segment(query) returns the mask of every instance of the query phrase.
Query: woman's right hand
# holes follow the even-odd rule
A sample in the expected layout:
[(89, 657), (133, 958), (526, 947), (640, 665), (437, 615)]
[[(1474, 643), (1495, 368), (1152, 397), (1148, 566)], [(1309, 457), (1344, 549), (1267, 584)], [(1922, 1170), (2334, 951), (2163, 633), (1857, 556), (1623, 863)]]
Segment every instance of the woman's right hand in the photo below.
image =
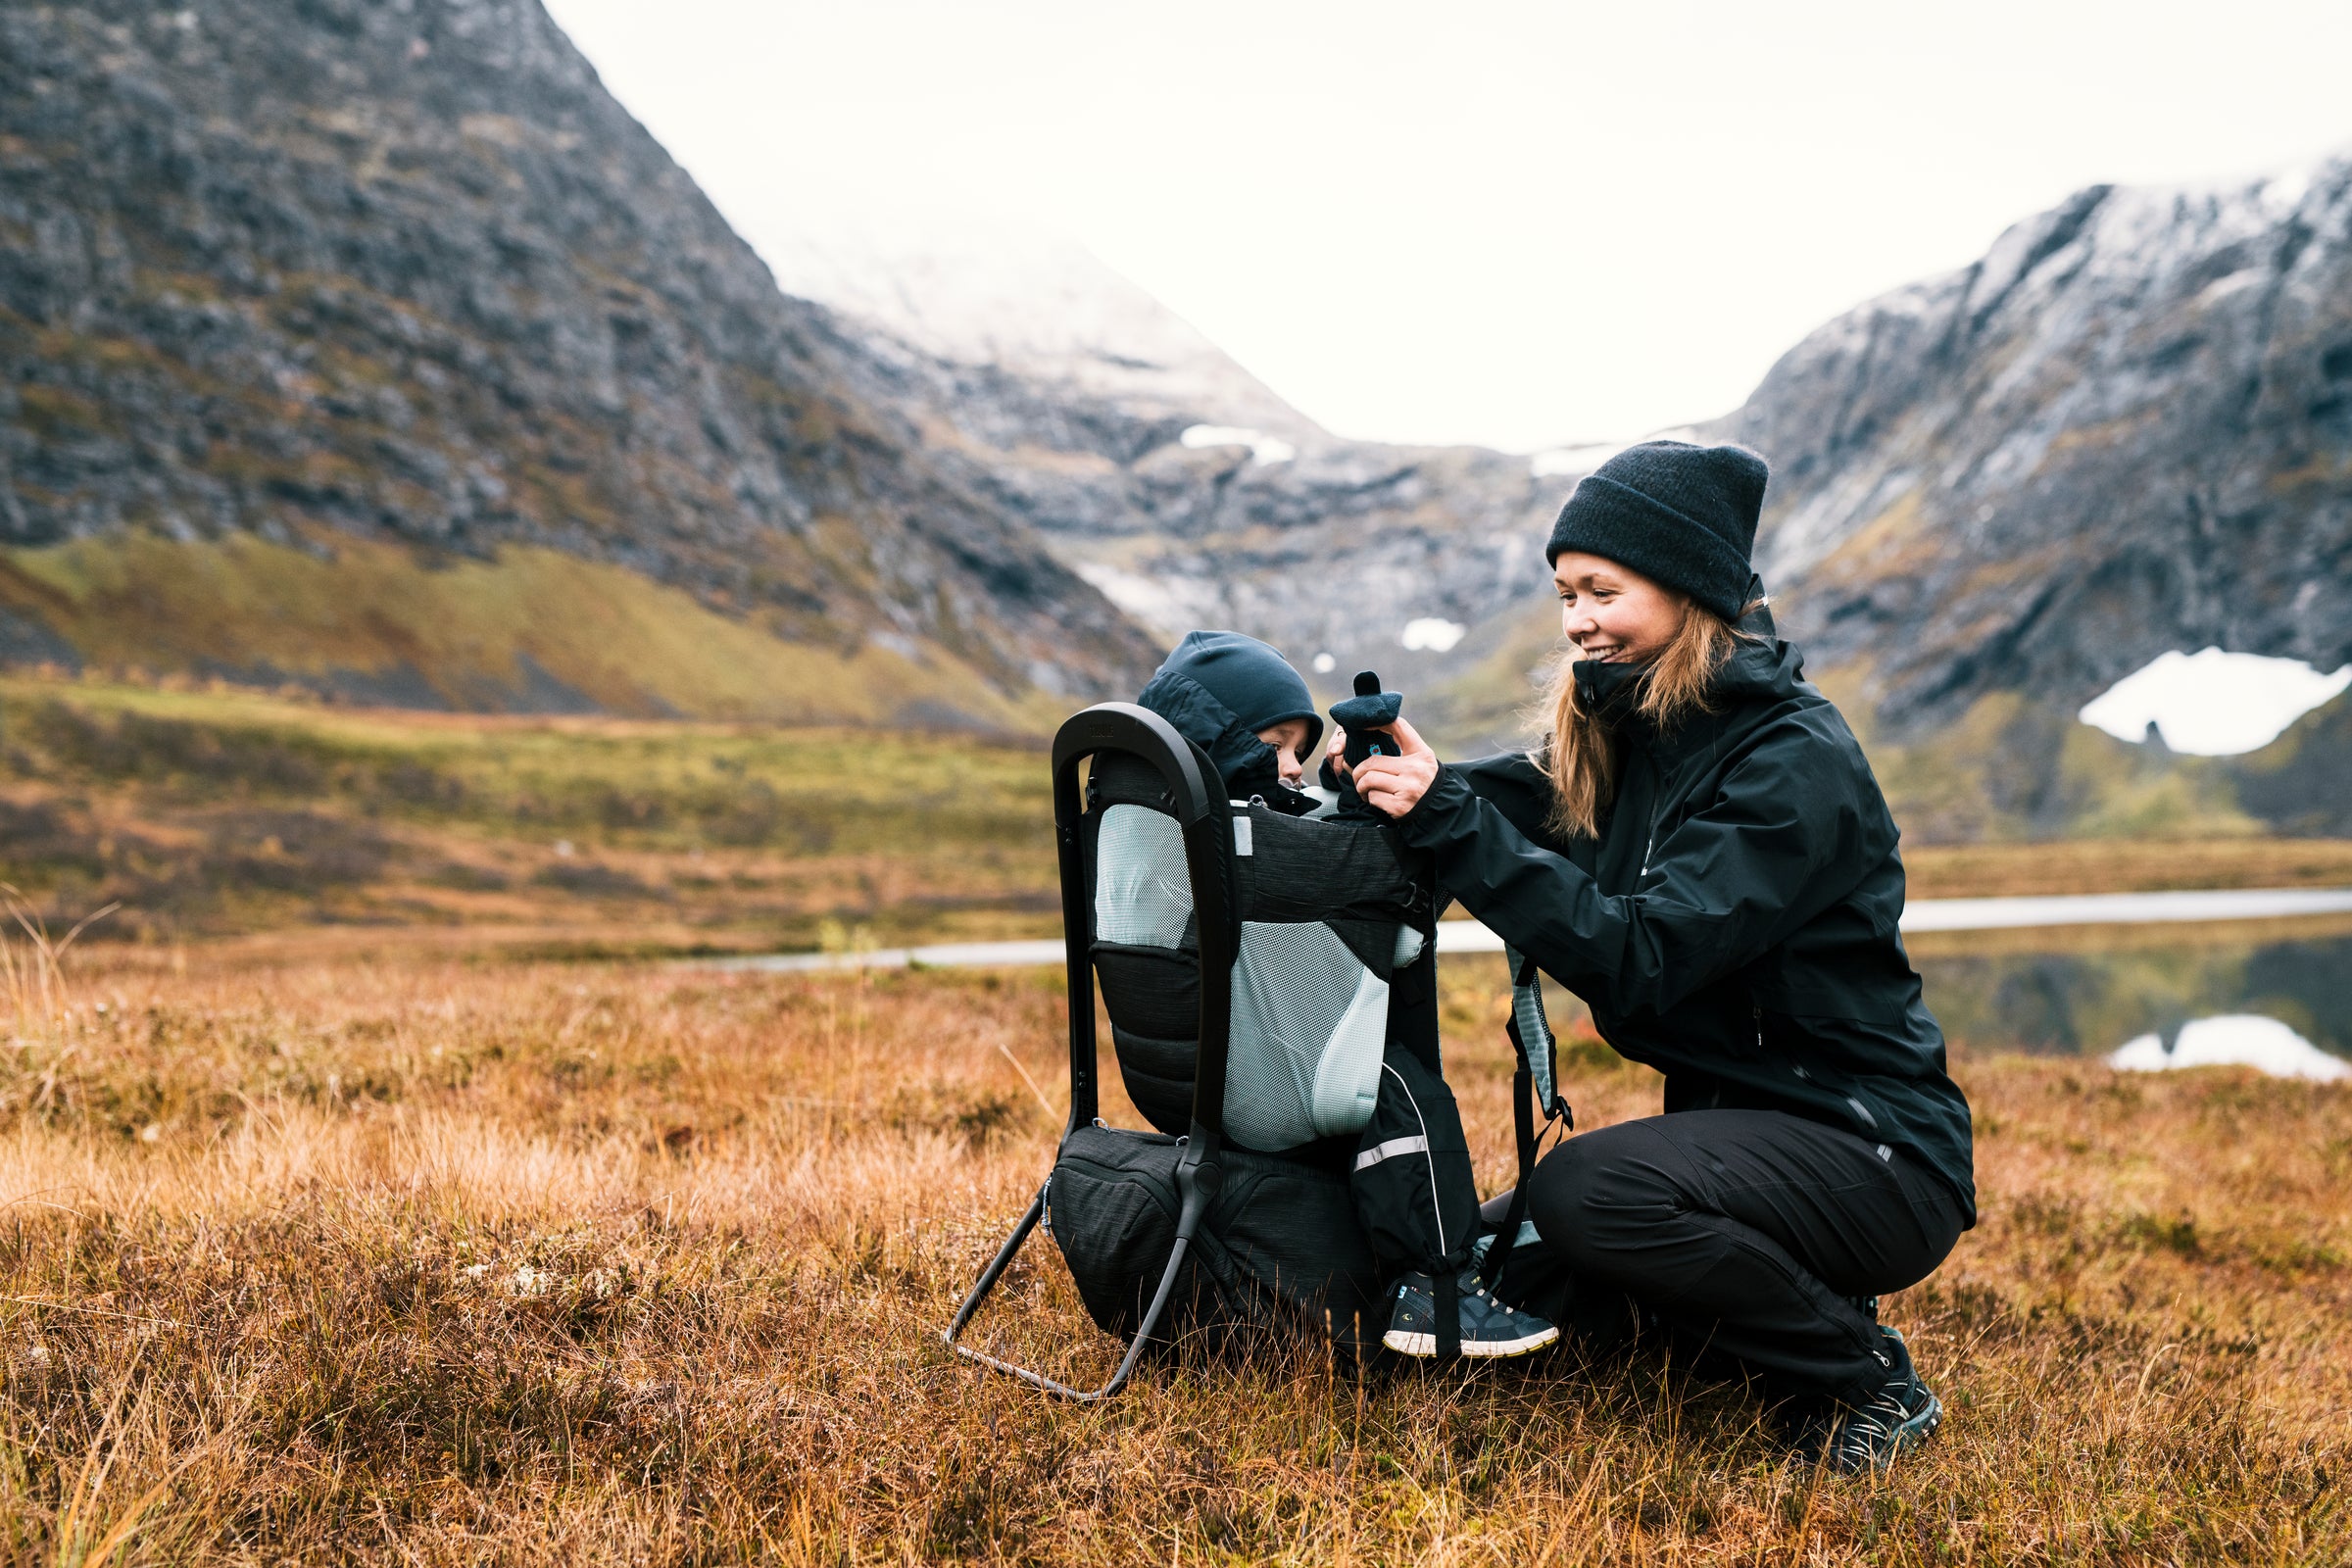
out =
[(1433, 751), (1408, 722), (1400, 717), (1385, 731), (1396, 747), (1396, 755), (1375, 755), (1365, 760), (1364, 773), (1352, 779), (1363, 802), (1392, 818), (1402, 818), (1414, 809), (1435, 779), (1441, 762)]

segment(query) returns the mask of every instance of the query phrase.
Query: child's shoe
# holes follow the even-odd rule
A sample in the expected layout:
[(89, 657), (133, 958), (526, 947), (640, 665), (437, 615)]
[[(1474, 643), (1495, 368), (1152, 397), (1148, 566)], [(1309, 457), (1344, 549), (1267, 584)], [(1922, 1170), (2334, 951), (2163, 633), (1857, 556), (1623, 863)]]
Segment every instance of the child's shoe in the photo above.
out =
[[(1458, 1293), (1461, 1355), (1466, 1358), (1499, 1358), (1526, 1354), (1558, 1341), (1559, 1329), (1545, 1319), (1508, 1306), (1493, 1297), (1472, 1272), (1466, 1272), (1450, 1283)], [(1438, 1353), (1436, 1302), (1432, 1276), (1413, 1272), (1402, 1277), (1394, 1289), (1392, 1321), (1382, 1341), (1391, 1349), (1409, 1356), (1433, 1357)]]

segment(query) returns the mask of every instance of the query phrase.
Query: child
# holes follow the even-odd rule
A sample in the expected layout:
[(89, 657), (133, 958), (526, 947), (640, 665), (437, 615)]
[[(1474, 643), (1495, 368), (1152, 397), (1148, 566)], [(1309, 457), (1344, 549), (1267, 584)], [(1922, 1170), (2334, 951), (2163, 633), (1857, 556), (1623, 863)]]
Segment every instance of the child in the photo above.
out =
[[(1297, 1152), (1299, 1158), (1337, 1157), (1347, 1169), (1359, 1220), (1390, 1286), (1391, 1314), (1384, 1344), (1405, 1355), (1434, 1356), (1457, 1344), (1463, 1357), (1498, 1357), (1528, 1353), (1558, 1339), (1553, 1324), (1495, 1300), (1468, 1268), (1479, 1233), (1478, 1196), (1457, 1108), (1443, 1079), (1439, 1055), (1434, 957), (1410, 927), (1390, 981), (1378, 1097), (1360, 1137), (1333, 1152), (1313, 1144)], [(1195, 631), (1184, 638), (1137, 699), (1206, 753), (1232, 800), (1257, 799), (1287, 816), (1324, 815), (1330, 808), (1301, 789), (1303, 770), (1325, 727), (1303, 679), (1271, 646), (1232, 631)], [(1377, 832), (1406, 868), (1424, 863), (1395, 841), (1393, 828), (1333, 824), (1333, 834)], [(1424, 873), (1418, 882), (1420, 908), (1435, 909), (1434, 886)]]

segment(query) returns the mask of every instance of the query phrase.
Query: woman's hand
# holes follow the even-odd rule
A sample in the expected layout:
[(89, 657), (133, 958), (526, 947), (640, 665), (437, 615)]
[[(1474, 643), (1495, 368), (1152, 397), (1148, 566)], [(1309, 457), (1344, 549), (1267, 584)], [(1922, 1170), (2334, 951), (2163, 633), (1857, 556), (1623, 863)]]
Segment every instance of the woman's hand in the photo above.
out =
[[(1401, 818), (1415, 808), (1434, 780), (1440, 762), (1435, 752), (1401, 716), (1387, 732), (1395, 741), (1400, 755), (1369, 757), (1351, 771), (1357, 794), (1373, 808), (1394, 818)], [(1349, 772), (1344, 761), (1335, 764), (1337, 772)], [(1343, 738), (1335, 737), (1335, 744), (1344, 744)]]

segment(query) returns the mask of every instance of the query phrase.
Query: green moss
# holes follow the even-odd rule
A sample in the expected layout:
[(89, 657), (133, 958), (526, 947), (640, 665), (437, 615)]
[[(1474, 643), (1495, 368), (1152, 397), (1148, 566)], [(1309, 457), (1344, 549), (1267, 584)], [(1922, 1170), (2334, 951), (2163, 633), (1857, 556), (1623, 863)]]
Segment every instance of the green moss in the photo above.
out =
[[(492, 709), (544, 703), (549, 682), (604, 712), (784, 723), (886, 724), (912, 705), (965, 714), (975, 725), (1034, 733), (1052, 726), (1065, 705), (1042, 696), (1018, 702), (1000, 695), (969, 663), (935, 646), (906, 655), (836, 636), (823, 643), (789, 642), (631, 571), (544, 549), (510, 547), (492, 560), (428, 560), (389, 543), (334, 538), (310, 551), (240, 535), (193, 544), (134, 534), (0, 554), (0, 605), (39, 618), (98, 668), (243, 673), (270, 685), (286, 679), (332, 690), (424, 688), (452, 709)], [(303, 470), (321, 483), (341, 477), (329, 467)]]
[(111, 412), (94, 400), (67, 388), (39, 383), (21, 383), (16, 390), (23, 425), (37, 438), (52, 441), (75, 440), (94, 434), (117, 434), (118, 427)]
[(967, 856), (1034, 853), (1051, 838), (1044, 758), (1027, 746), (930, 734), (581, 719), (498, 719), (343, 709), (246, 692), (170, 690), (0, 676), (0, 724), (9, 740), (11, 771), (56, 785), (134, 785), (146, 796), (178, 802), (343, 803), (367, 815), (661, 848), (705, 843), (844, 853), (886, 852), (915, 843), (960, 845)]

